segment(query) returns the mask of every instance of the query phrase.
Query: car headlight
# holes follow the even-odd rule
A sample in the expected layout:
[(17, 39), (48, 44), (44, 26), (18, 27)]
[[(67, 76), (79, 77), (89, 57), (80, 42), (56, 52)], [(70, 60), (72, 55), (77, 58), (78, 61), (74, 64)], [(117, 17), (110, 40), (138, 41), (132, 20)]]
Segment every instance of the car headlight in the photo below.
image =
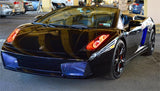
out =
[(18, 33), (19, 33), (20, 29), (15, 29), (9, 36), (7, 39), (8, 44), (9, 43), (13, 42)]
[(90, 42), (86, 47), (87, 50), (90, 51), (94, 51), (96, 49), (104, 42), (108, 39), (110, 35), (108, 34), (104, 34), (100, 36), (99, 36), (95, 39)]

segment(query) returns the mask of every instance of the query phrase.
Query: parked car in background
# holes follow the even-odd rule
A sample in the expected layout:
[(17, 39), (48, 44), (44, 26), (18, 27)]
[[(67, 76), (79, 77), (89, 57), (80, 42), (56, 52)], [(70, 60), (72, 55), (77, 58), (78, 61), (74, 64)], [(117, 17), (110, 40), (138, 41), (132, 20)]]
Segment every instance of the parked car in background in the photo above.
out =
[(144, 0), (135, 0), (135, 2), (131, 4), (130, 3), (129, 10), (131, 13), (140, 14), (144, 15)]
[(105, 3), (105, 1), (101, 0), (92, 0), (91, 5), (96, 5), (96, 4), (100, 5), (104, 5)]
[(27, 11), (36, 10), (37, 10), (39, 4), (39, 0), (24, 0), (25, 8)]
[(55, 10), (55, 9), (67, 6), (73, 6), (73, 0), (51, 0), (53, 10)]
[(86, 0), (79, 0), (79, 6), (86, 6)]
[(14, 5), (14, 13), (17, 14), (24, 14), (25, 12), (25, 10), (23, 0), (10, 0), (10, 3), (11, 1)]
[(32, 6), (32, 2), (24, 2), (24, 5), (25, 11), (33, 11), (34, 9), (33, 4)]
[(10, 3), (9, 6), (10, 4), (12, 8), (13, 6), (13, 12), (12, 10), (13, 14), (24, 14), (25, 12), (25, 10), (23, 0), (0, 0), (2, 2), (6, 3)]
[(10, 15), (12, 15), (13, 7), (14, 6), (10, 3), (8, 3), (0, 1), (0, 17), (4, 17)]

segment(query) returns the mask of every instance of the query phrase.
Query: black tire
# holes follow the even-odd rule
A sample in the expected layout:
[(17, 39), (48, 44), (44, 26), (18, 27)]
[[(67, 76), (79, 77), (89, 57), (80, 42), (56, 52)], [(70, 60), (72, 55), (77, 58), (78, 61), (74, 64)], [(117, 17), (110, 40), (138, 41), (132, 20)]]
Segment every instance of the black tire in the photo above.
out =
[(149, 44), (148, 48), (145, 53), (142, 54), (145, 56), (149, 56), (153, 54), (155, 46), (155, 32), (153, 28), (149, 39)]
[(0, 17), (2, 18), (6, 18), (6, 16), (5, 15), (1, 15)]
[(120, 78), (120, 77), (122, 74), (124, 69), (125, 61), (126, 47), (123, 41), (122, 40), (118, 40), (118, 41), (115, 48), (112, 61), (110, 68), (110, 70), (108, 71), (110, 71), (108, 75), (108, 78), (113, 80), (116, 79)]

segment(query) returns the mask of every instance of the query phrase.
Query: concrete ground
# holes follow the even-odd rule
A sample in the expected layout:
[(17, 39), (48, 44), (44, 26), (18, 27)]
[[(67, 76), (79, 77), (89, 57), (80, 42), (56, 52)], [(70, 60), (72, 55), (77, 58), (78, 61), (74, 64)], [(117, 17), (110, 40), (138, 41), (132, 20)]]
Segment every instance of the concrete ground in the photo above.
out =
[[(49, 77), (34, 75), (24, 73), (16, 72), (4, 69), (0, 58), (0, 91), (160, 91), (160, 40), (160, 36), (158, 33), (156, 36), (156, 46), (154, 54), (151, 56), (139, 56), (133, 59), (126, 67), (124, 73), (120, 79), (114, 80), (108, 80), (102, 77), (98, 77), (86, 79), (72, 79)], [(24, 23), (33, 22), (33, 17), (37, 14), (29, 14), (25, 15), (9, 16), (5, 18), (0, 18), (0, 47), (1, 47), (4, 41), (13, 30), (19, 25)]]

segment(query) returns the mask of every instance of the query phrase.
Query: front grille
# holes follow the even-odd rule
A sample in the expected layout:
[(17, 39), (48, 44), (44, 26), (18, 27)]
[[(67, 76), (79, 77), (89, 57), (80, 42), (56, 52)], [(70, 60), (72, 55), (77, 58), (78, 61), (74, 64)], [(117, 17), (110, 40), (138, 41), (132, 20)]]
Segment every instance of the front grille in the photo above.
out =
[(55, 58), (42, 57), (28, 56), (19, 56), (18, 59), (18, 65), (23, 68), (24, 66), (24, 68), (37, 69), (41, 70), (56, 71), (61, 71), (61, 64), (67, 62), (72, 62), (74, 61), (61, 59)]
[(76, 60), (70, 59), (72, 60), (66, 59), (67, 60), (60, 58), (47, 57), (43, 57), (28, 55), (19, 54), (15, 53), (7, 52), (5, 53), (17, 59), (18, 63), (18, 66), (21, 68), (25, 68), (34, 70), (38, 70), (51, 71), (51, 72), (54, 71), (61, 72), (61, 64), (63, 63), (76, 62)]
[(58, 60), (54, 60), (40, 59), (31, 59), (33, 60), (27, 59), (22, 59), (24, 60), (19, 60), (18, 63), (20, 67), (24, 67), (34, 69), (46, 70), (55, 71), (59, 71), (62, 69), (60, 67), (61, 63), (65, 62), (66, 61)]
[(58, 71), (53, 71), (55, 72), (51, 71), (46, 71), (42, 70), (44, 71), (40, 70), (31, 69), (29, 68), (30, 69), (26, 68), (22, 68), (17, 70), (28, 73), (40, 75), (49, 76), (61, 77), (62, 75), (62, 73)]

